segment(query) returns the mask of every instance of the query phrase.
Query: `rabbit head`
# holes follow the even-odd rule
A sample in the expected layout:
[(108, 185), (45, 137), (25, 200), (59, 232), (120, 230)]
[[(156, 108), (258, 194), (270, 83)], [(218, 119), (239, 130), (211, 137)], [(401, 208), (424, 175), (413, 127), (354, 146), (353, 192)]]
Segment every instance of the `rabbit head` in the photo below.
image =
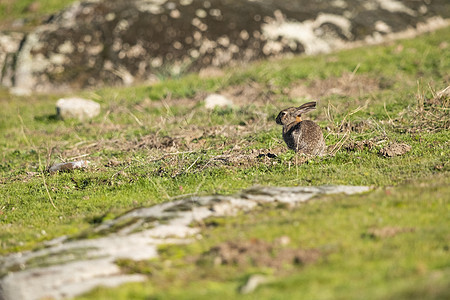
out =
[(282, 125), (286, 125), (290, 124), (294, 122), (300, 122), (301, 120), (301, 115), (305, 113), (315, 109), (316, 107), (316, 102), (309, 102), (297, 107), (292, 107), (282, 110), (278, 115), (276, 119), (276, 123)]

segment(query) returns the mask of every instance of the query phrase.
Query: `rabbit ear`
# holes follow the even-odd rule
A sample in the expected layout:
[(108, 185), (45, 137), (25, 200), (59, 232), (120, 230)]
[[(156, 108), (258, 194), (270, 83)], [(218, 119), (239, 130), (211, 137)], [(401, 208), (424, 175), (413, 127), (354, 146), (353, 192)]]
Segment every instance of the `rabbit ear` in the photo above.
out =
[(309, 102), (302, 105), (297, 108), (296, 107), (295, 114), (296, 116), (300, 116), (300, 115), (310, 111), (316, 109), (316, 102), (312, 101), (314, 102)]

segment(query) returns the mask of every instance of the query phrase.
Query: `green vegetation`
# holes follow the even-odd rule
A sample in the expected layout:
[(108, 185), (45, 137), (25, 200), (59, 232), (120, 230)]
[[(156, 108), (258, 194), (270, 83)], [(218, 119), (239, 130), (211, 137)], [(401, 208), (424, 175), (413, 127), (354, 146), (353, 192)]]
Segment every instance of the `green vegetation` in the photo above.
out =
[[(26, 30), (40, 24), (44, 20), (54, 13), (76, 1), (73, 0), (30, 0), (4, 0), (0, 2), (0, 29), (5, 30), (11, 30), (9, 29), (17, 30), (19, 29)], [(16, 20), (23, 20), (23, 24), (17, 22)]]
[[(135, 207), (146, 206), (190, 194), (232, 193), (255, 184), (285, 186), (335, 184), (370, 185), (379, 189), (366, 195), (347, 198), (337, 196), (303, 205), (295, 210), (269, 209), (241, 216), (229, 221), (219, 220), (216, 228), (206, 229), (204, 240), (186, 247), (168, 247), (163, 259), (174, 261), (168, 269), (158, 262), (121, 262), (125, 269), (147, 273), (157, 284), (134, 284), (114, 291), (98, 290), (90, 296), (96, 299), (122, 295), (123, 299), (147, 298), (154, 293), (162, 298), (212, 296), (235, 297), (237, 288), (253, 273), (262, 272), (276, 278), (250, 295), (271, 298), (285, 297), (280, 291), (292, 291), (292, 298), (362, 298), (420, 298), (426, 297), (445, 298), (449, 293), (448, 231), (450, 134), (449, 127), (449, 96), (437, 94), (449, 85), (450, 63), (449, 49), (450, 27), (418, 38), (394, 42), (386, 45), (353, 49), (327, 55), (259, 62), (237, 71), (226, 70), (223, 77), (203, 78), (193, 74), (177, 79), (166, 79), (157, 84), (125, 88), (106, 88), (81, 94), (102, 103), (102, 114), (89, 122), (56, 119), (54, 104), (61, 95), (12, 96), (5, 90), (0, 91), (0, 150), (0, 254), (35, 248), (41, 242), (64, 234), (73, 235)], [(189, 263), (189, 256), (200, 256), (219, 242), (255, 238), (270, 242), (282, 235), (290, 236), (290, 247), (313, 248), (325, 253), (318, 261), (305, 267), (292, 266), (278, 269), (236, 266)], [(333, 155), (322, 158), (306, 159), (287, 150), (281, 139), (281, 129), (273, 122), (280, 109), (305, 102), (312, 98), (319, 100), (318, 109), (307, 116), (320, 124)], [(233, 95), (236, 107), (209, 111), (204, 108), (202, 101), (207, 94), (215, 91)], [(87, 159), (92, 162), (88, 170), (50, 174), (46, 170), (53, 162)], [(392, 143), (406, 143), (412, 147), (411, 152), (388, 159), (379, 154), (379, 150)], [(378, 237), (369, 230), (387, 227), (414, 228), (391, 237)]]
[[(215, 219), (203, 224), (203, 238), (187, 246), (176, 246), (160, 247), (161, 259), (149, 261), (120, 261), (125, 270), (149, 275), (149, 282), (129, 284), (111, 290), (100, 288), (79, 299), (233, 299), (237, 297), (245, 299), (445, 299), (449, 297), (450, 266), (448, 236), (450, 232), (448, 217), (449, 199), (450, 186), (443, 175), (436, 175), (425, 184), (414, 181), (397, 188), (382, 188), (369, 194), (347, 197), (337, 195), (310, 202), (294, 209), (268, 207), (230, 219)], [(262, 240), (273, 246), (273, 261), (282, 260), (276, 253), (288, 249), (317, 249), (322, 255), (314, 262), (283, 264), (270, 268), (264, 265), (265, 261), (250, 260), (252, 249), (241, 253), (245, 263), (214, 264), (214, 258), (227, 253), (215, 253), (214, 247), (228, 241), (244, 244), (244, 241), (251, 241), (255, 245)], [(271, 279), (250, 294), (239, 294), (239, 290), (253, 274), (263, 274)], [(283, 246), (277, 247), (281, 238), (290, 242)]]

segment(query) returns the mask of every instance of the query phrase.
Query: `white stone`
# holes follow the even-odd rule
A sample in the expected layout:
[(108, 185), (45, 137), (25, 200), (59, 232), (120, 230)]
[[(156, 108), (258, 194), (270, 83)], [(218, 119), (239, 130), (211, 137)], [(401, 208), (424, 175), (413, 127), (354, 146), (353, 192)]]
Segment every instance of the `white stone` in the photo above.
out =
[(205, 100), (205, 108), (209, 109), (213, 109), (217, 107), (231, 107), (233, 106), (233, 102), (229, 99), (222, 95), (218, 94), (211, 94), (207, 96)]
[(253, 274), (255, 275), (250, 276), (247, 282), (246, 283), (240, 290), (241, 293), (244, 294), (250, 293), (254, 291), (259, 285), (269, 282), (270, 280), (268, 276), (257, 274)]
[[(274, 41), (281, 37), (300, 42), (305, 48), (305, 53), (308, 54), (329, 53), (332, 49), (343, 47), (344, 42), (338, 38), (333, 38), (329, 37), (325, 39), (316, 35), (316, 31), (323, 23), (331, 23), (340, 28), (345, 36), (350, 39), (352, 38), (351, 27), (351, 22), (347, 19), (341, 16), (332, 14), (320, 13), (315, 20), (307, 20), (303, 22), (293, 22), (289, 21), (281, 22), (271, 22), (262, 26), (263, 34), (269, 41)], [(272, 53), (273, 43), (265, 49), (268, 54)]]
[(389, 33), (392, 31), (391, 27), (384, 22), (380, 20), (376, 22), (375, 23), (375, 28), (378, 32)]
[(94, 101), (81, 98), (74, 97), (72, 98), (62, 98), (57, 101), (56, 105), (57, 115), (63, 119), (71, 118), (75, 118), (81, 121), (93, 118), (100, 113), (100, 104)]
[(402, 2), (393, 0), (377, 0), (377, 1), (381, 8), (390, 12), (400, 12), (408, 14), (412, 16), (416, 16), (416, 15), (415, 11), (404, 5)]
[(89, 164), (90, 162), (86, 160), (81, 160), (79, 161), (72, 162), (60, 163), (54, 164), (53, 166), (49, 168), (49, 172), (52, 173), (54, 173), (60, 171), (67, 171), (75, 169), (79, 169), (86, 168)]

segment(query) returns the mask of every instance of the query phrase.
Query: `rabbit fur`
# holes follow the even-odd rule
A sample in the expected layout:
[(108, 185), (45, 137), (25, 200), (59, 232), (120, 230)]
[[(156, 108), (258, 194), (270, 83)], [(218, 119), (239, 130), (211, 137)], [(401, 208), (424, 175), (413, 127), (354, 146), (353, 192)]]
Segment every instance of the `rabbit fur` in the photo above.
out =
[(284, 141), (289, 148), (297, 152), (315, 156), (321, 156), (325, 154), (326, 145), (321, 128), (315, 123), (309, 120), (302, 120), (301, 115), (316, 108), (316, 102), (309, 102), (297, 107), (292, 107), (282, 110), (278, 115), (276, 119), (277, 124), (283, 125), (283, 129), (282, 133)]

